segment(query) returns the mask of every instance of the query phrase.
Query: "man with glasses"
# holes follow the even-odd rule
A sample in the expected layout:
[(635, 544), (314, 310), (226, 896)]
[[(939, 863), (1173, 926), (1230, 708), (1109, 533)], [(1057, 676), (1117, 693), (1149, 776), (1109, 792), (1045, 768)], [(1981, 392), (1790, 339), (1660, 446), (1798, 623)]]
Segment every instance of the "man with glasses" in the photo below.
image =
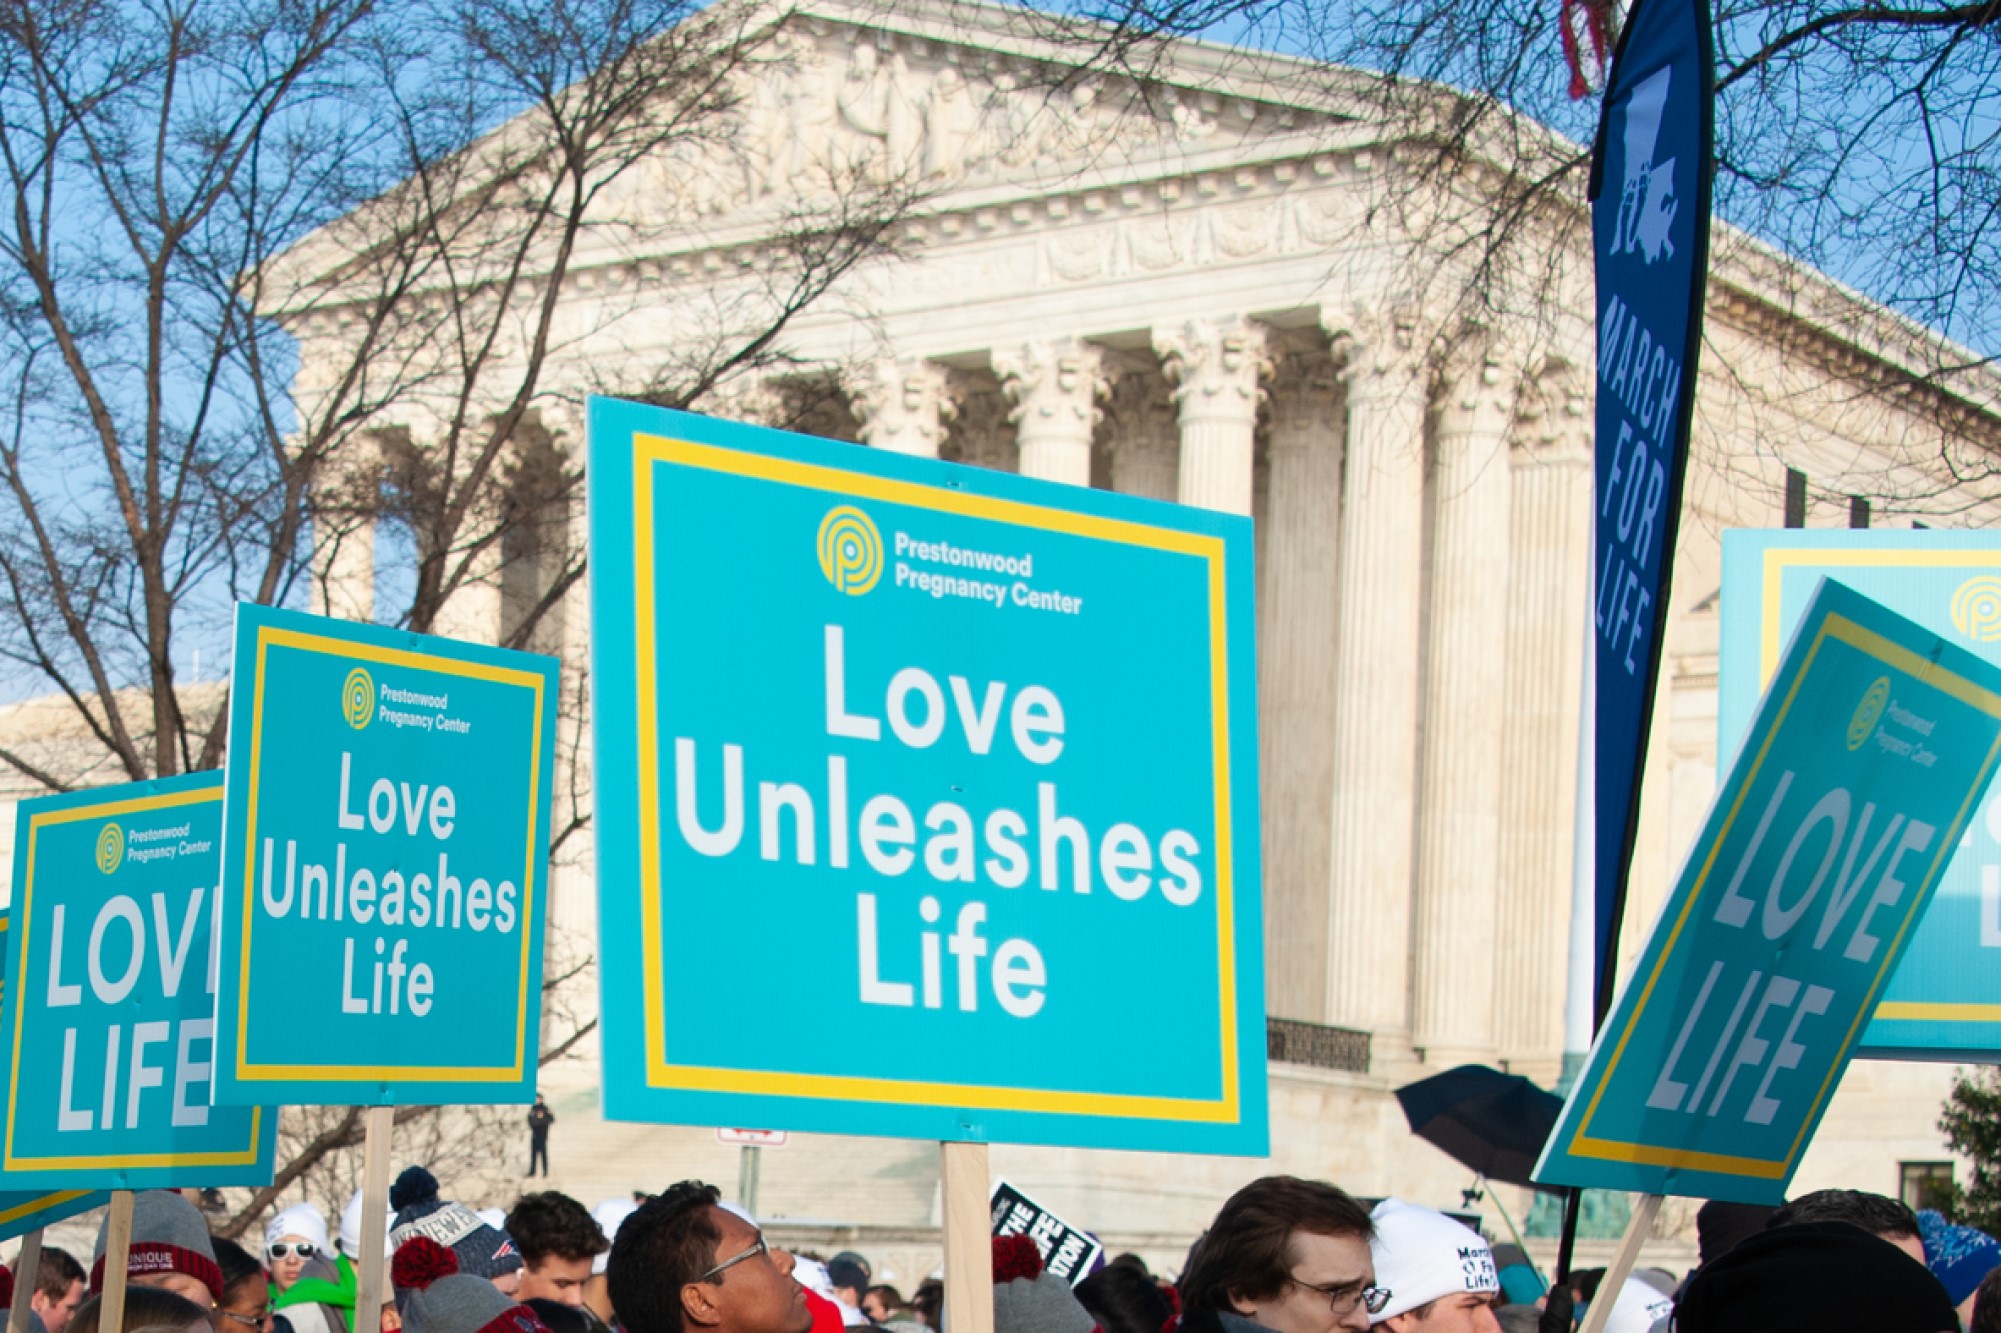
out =
[(1375, 1228), (1371, 1246), (1377, 1278), (1393, 1293), (1371, 1320), (1388, 1333), (1501, 1333), (1494, 1309), (1500, 1300), (1501, 1287), (1491, 1246), (1478, 1233), (1441, 1213), (1392, 1198), (1381, 1201), (1370, 1215)]
[(1368, 1212), (1348, 1194), (1330, 1184), (1277, 1175), (1252, 1181), (1229, 1199), (1195, 1249), (1182, 1282), (1183, 1333), (1333, 1333), (1366, 1333), (1372, 1317), (1393, 1295), (1378, 1285), (1370, 1245), (1374, 1227)]
[(626, 1333), (808, 1333), (814, 1323), (804, 1289), (792, 1277), (792, 1257), (768, 1246), (755, 1226), (719, 1205), (719, 1190), (699, 1182), (685, 1180), (644, 1203), (621, 1225), (612, 1247), (607, 1272), (612, 1307)]

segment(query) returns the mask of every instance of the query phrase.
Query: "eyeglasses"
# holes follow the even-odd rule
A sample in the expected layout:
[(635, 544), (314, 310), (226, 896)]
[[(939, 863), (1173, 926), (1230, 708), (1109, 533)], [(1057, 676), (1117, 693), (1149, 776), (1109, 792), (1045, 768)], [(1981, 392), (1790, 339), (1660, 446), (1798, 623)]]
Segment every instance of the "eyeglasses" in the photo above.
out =
[(1351, 1313), (1359, 1306), (1372, 1315), (1380, 1313), (1385, 1307), (1393, 1294), (1390, 1289), (1358, 1282), (1352, 1282), (1333, 1285), (1317, 1285), (1290, 1278), (1293, 1283), (1305, 1289), (1319, 1293), (1329, 1298), (1332, 1312), (1337, 1317)]
[(253, 1315), (218, 1308), (215, 1312), (223, 1317), (252, 1328), (263, 1329), (268, 1313)]
[(705, 1282), (717, 1277), (730, 1268), (755, 1257), (769, 1254), (769, 1246), (761, 1235), (753, 1246), (711, 1268), (693, 1280), (698, 1283)]
[(317, 1246), (311, 1242), (289, 1242), (279, 1241), (267, 1245), (267, 1252), (273, 1259), (284, 1259), (295, 1255), (302, 1259), (311, 1259), (317, 1252)]

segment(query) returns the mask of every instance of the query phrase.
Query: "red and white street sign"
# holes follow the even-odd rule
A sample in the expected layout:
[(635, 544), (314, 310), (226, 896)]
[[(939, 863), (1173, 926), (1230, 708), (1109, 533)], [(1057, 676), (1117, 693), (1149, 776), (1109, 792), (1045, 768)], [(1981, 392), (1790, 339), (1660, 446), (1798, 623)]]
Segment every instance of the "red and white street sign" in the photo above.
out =
[(776, 1148), (786, 1146), (790, 1132), (732, 1128), (719, 1128), (715, 1131), (718, 1142), (727, 1145), (769, 1147)]

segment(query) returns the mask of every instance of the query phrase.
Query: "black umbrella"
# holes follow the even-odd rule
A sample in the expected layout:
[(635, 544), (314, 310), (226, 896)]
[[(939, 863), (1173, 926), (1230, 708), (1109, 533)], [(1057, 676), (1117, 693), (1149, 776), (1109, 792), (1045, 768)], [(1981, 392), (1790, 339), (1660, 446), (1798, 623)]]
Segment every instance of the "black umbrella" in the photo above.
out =
[(1405, 1086), (1395, 1092), (1413, 1132), (1485, 1178), (1530, 1187), (1531, 1172), (1560, 1114), (1563, 1100), (1519, 1075), (1510, 1075), (1482, 1065), (1465, 1065)]

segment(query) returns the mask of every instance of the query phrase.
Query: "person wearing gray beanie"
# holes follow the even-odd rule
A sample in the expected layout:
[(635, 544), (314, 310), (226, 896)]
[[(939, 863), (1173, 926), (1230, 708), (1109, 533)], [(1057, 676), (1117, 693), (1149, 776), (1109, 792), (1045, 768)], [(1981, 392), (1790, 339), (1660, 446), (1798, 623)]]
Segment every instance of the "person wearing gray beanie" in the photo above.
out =
[(1077, 1299), (1068, 1284), (1046, 1271), (1039, 1248), (1031, 1238), (1021, 1235), (995, 1236), (992, 1241), (994, 1333), (1102, 1333), (1095, 1318)]
[(406, 1333), (549, 1333), (534, 1311), (503, 1296), (489, 1280), (460, 1272), (455, 1251), (421, 1234), (398, 1247), (390, 1269)]
[(396, 1212), (389, 1238), (393, 1250), (399, 1253), (406, 1243), (422, 1235), (453, 1251), (459, 1272), (489, 1280), (503, 1296), (514, 1297), (525, 1260), (508, 1234), (488, 1224), (461, 1203), (441, 1201), (437, 1180), (421, 1165), (406, 1169), (391, 1187), (390, 1202)]
[[(129, 1283), (167, 1289), (209, 1310), (221, 1299), (224, 1281), (212, 1247), (208, 1226), (197, 1209), (175, 1190), (145, 1190), (134, 1195), (132, 1225), (127, 1271)], [(108, 1215), (98, 1232), (90, 1278), (90, 1292), (102, 1292), (109, 1221)]]

